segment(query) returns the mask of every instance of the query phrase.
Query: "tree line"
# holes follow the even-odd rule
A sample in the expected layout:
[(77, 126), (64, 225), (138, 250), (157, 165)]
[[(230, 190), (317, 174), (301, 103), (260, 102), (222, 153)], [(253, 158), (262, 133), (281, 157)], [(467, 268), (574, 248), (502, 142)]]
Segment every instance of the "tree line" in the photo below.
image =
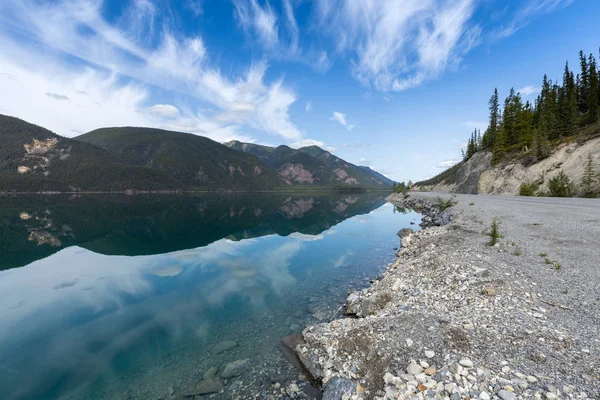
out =
[(477, 129), (471, 134), (463, 159), (465, 161), (472, 157), (477, 151), (487, 150), (492, 152), (492, 164), (496, 164), (508, 158), (523, 154), (531, 156), (538, 160), (547, 157), (554, 145), (585, 130), (585, 126), (598, 124), (600, 108), (600, 74), (596, 59), (593, 54), (586, 55), (580, 50), (578, 72), (573, 71), (567, 62), (564, 69), (562, 80), (553, 81), (544, 74), (541, 90), (534, 102), (524, 101), (519, 93), (512, 88), (501, 106), (497, 87), (488, 102), (489, 110), (489, 124), (483, 135)]

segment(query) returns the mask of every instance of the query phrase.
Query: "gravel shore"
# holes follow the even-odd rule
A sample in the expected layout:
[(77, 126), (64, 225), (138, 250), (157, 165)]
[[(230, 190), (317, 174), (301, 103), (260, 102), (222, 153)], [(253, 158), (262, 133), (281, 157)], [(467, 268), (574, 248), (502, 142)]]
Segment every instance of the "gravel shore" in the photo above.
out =
[[(324, 387), (324, 399), (517, 399), (600, 398), (600, 202), (596, 200), (501, 197), (458, 195), (454, 206), (442, 213), (437, 206), (437, 193), (412, 193), (407, 197), (392, 194), (388, 201), (423, 211), (425, 225), (436, 225), (415, 233), (404, 231), (398, 258), (370, 288), (349, 295), (346, 308), (348, 317), (306, 328), (302, 335), (303, 342), (294, 348), (310, 379)], [(482, 233), (489, 229), (493, 218), (498, 218), (501, 236), (497, 245), (489, 246), (489, 237)]]

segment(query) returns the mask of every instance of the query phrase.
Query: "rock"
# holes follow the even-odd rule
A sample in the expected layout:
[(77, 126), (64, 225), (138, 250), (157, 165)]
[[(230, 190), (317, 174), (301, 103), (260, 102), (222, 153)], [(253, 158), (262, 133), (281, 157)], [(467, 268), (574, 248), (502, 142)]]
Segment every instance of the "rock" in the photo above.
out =
[(402, 238), (401, 243), (402, 247), (405, 248), (409, 247), (411, 242), (411, 237), (409, 236), (405, 236), (407, 237)]
[(397, 232), (397, 235), (401, 238), (407, 237), (408, 236), (414, 233), (414, 230), (410, 228), (403, 228)]
[(473, 362), (469, 359), (461, 359), (459, 362), (460, 365), (467, 368), (472, 368), (473, 366)]
[(225, 379), (229, 379), (240, 375), (243, 368), (248, 362), (247, 358), (241, 360), (237, 360), (229, 363), (225, 368), (222, 374), (220, 375)]
[(490, 396), (487, 392), (483, 391), (479, 394), (479, 398), (482, 400), (490, 400)]
[(316, 354), (311, 351), (304, 351), (306, 352), (299, 351), (297, 346), (296, 351), (297, 357), (301, 364), (308, 378), (314, 386), (319, 386), (321, 382), (324, 377), (324, 372), (322, 367), (319, 362), (319, 358)]
[(454, 363), (449, 367), (449, 371), (454, 374), (461, 374), (462, 370), (463, 372), (463, 367), (458, 363)]
[(410, 347), (412, 346), (414, 342), (409, 338), (408, 337), (405, 341), (407, 346)]
[(532, 383), (534, 383), (538, 381), (538, 379), (534, 376), (529, 375), (529, 376), (526, 377), (527, 382)]
[(223, 385), (220, 378), (212, 378), (214, 379), (206, 380), (202, 381), (197, 388), (187, 391), (184, 395), (188, 397), (213, 393), (217, 393), (223, 389)]
[(425, 356), (430, 359), (434, 357), (435, 356), (435, 352), (430, 350), (426, 350), (428, 351), (425, 351)]
[(414, 361), (411, 361), (408, 366), (406, 370), (407, 373), (412, 375), (416, 375), (421, 373), (423, 372), (423, 368)]
[(222, 341), (213, 347), (213, 352), (217, 354), (220, 353), (231, 350), (232, 349), (237, 347), (238, 345), (237, 341)]
[(430, 376), (432, 376), (436, 373), (436, 369), (432, 367), (431, 367), (424, 369), (425, 374), (426, 374)]
[(171, 397), (174, 393), (174, 389), (173, 386), (168, 386), (167, 390), (168, 390), (169, 395), (171, 395)]
[(488, 296), (494, 296), (496, 292), (495, 289), (490, 287), (487, 287), (482, 290), (482, 294), (484, 294)]
[(501, 390), (496, 394), (503, 400), (517, 400), (517, 396), (513, 393), (507, 390), (503, 390), (505, 389)]
[(545, 393), (545, 398), (548, 400), (554, 400), (558, 399), (558, 395), (554, 393), (550, 392), (546, 392), (548, 393)]
[(338, 400), (344, 398), (345, 395), (351, 394), (355, 394), (357, 386), (355, 382), (351, 380), (334, 377), (325, 385), (323, 395), (323, 400)]
[(476, 277), (481, 278), (485, 278), (490, 276), (489, 272), (486, 268), (482, 268), (474, 266), (473, 267), (473, 275)]
[(209, 380), (214, 378), (217, 374), (218, 370), (218, 368), (213, 366), (206, 371), (203, 376), (205, 380)]

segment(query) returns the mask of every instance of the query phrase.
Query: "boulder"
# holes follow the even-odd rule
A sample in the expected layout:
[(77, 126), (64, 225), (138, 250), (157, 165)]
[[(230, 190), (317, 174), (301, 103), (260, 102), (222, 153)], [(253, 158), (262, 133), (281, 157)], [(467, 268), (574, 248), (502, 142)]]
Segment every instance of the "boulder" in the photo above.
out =
[(205, 380), (200, 383), (197, 388), (192, 389), (184, 393), (184, 396), (191, 397), (199, 395), (203, 395), (213, 393), (217, 393), (223, 389), (223, 385), (220, 378), (212, 378), (214, 379)]
[(231, 341), (223, 341), (219, 343), (213, 347), (213, 352), (217, 354), (223, 352), (228, 351), (238, 346), (238, 345), (237, 341), (233, 341), (229, 340)]

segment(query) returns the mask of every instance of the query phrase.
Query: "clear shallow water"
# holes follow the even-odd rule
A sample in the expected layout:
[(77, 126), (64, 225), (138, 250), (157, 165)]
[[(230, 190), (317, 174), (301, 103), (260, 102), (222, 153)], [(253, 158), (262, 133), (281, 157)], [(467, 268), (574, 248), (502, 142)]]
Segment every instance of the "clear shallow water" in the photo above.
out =
[[(216, 366), (221, 372), (227, 363), (242, 359), (249, 360), (239, 377), (228, 382), (223, 399), (235, 393), (257, 392), (276, 381), (295, 379), (298, 375), (277, 349), (282, 337), (302, 330), (306, 325), (330, 320), (344, 300), (348, 289), (365, 287), (394, 257), (393, 247), (400, 245), (396, 231), (420, 220), (418, 214), (397, 212), (381, 193), (305, 196), (258, 195), (244, 196), (117, 196), (4, 198), (0, 208), (0, 297), (0, 396), (4, 399), (167, 399), (199, 383), (206, 370)], [(213, 347), (223, 341), (237, 341), (238, 347), (217, 354)]]

